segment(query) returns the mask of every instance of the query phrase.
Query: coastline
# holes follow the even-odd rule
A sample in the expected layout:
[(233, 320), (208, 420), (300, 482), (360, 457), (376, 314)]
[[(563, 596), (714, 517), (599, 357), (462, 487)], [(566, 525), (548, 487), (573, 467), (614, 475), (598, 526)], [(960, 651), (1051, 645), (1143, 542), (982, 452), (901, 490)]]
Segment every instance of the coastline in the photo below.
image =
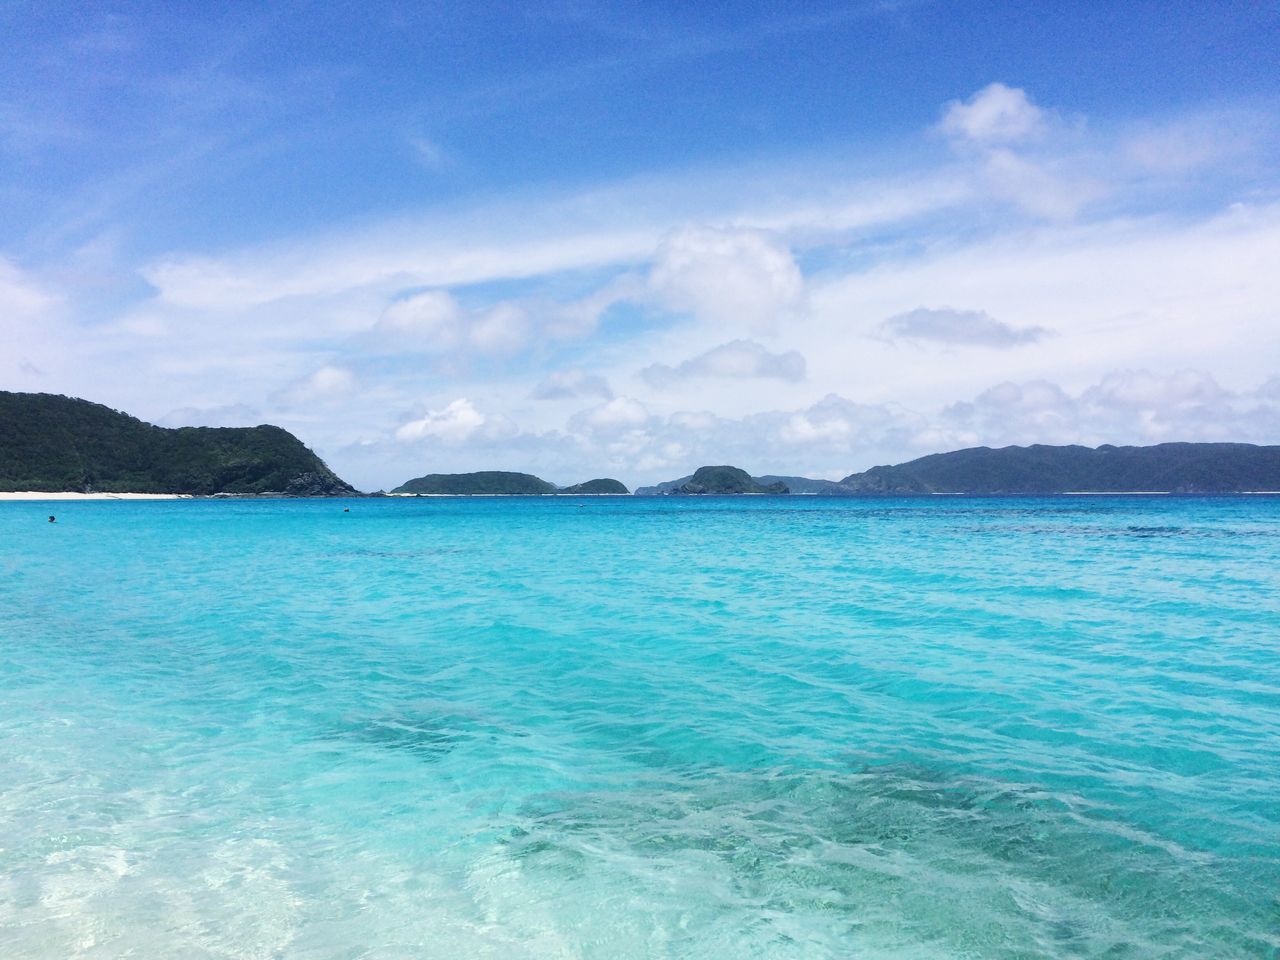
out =
[(164, 500), (195, 499), (193, 495), (185, 494), (119, 493), (95, 493), (18, 491), (16, 492), (0, 492), (0, 501), (69, 501), (92, 500)]

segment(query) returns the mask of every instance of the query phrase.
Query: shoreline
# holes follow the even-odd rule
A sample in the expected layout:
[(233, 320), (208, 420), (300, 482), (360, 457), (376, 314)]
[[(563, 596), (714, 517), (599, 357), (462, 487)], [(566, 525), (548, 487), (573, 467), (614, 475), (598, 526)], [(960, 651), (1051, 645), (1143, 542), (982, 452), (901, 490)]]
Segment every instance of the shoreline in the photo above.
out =
[[(404, 493), (363, 494), (307, 497), (292, 497), (281, 494), (191, 494), (108, 492), (87, 493), (64, 491), (53, 492), (33, 491), (0, 491), (0, 502), (28, 502), (226, 500), (295, 499), (315, 500), (338, 499), (416, 499), (420, 498), (461, 499), (524, 498), (553, 499), (557, 497), (576, 498), (633, 497), (639, 499), (684, 499), (767, 496), (763, 494), (716, 494), (673, 497), (660, 495), (614, 494), (426, 494)], [(863, 494), (826, 496), (827, 500), (853, 500), (916, 499), (935, 497), (986, 499), (1007, 499), (1073, 497), (1167, 497), (1176, 498), (1266, 496), (1280, 496), (1280, 490), (1249, 490), (1209, 493), (1181, 493), (1170, 491), (1065, 491), (1053, 493), (985, 494), (934, 492), (919, 494)], [(791, 498), (823, 498), (823, 494), (791, 494)]]
[(195, 499), (195, 495), (185, 494), (121, 493), (95, 493), (18, 491), (16, 492), (0, 492), (0, 501), (42, 501), (121, 500), (166, 500)]

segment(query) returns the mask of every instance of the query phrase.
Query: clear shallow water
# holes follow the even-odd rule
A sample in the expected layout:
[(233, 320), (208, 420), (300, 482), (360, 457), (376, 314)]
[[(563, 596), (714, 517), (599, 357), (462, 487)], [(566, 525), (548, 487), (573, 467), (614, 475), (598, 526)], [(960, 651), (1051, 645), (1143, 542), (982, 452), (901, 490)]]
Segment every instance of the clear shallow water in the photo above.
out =
[(1280, 938), (1280, 500), (1109, 498), (893, 501), (666, 500), (562, 499), (0, 504), (0, 957), (361, 958), (1274, 957)]

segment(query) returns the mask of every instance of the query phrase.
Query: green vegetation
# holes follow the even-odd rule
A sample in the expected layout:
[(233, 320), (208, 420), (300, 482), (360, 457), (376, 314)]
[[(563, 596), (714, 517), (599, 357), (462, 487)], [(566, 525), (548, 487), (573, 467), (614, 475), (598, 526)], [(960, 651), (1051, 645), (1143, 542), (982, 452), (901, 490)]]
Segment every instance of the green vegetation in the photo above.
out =
[(1280, 490), (1280, 447), (1232, 443), (1166, 443), (1148, 447), (1014, 446), (997, 449), (982, 447), (932, 455), (894, 466), (880, 466), (845, 478), (840, 484), (851, 494), (900, 495), (936, 493), (997, 494), (1048, 494), (1066, 492), (1107, 492), (1152, 491), (1179, 493), (1225, 493), (1256, 490)]
[(604, 478), (591, 480), (561, 489), (531, 474), (500, 471), (482, 471), (462, 474), (431, 474), (410, 480), (390, 492), (401, 494), (445, 495), (512, 495), (516, 496), (566, 494), (629, 494), (627, 488), (617, 480)]
[(431, 474), (410, 480), (390, 492), (397, 493), (448, 495), (540, 495), (557, 493), (557, 487), (531, 474), (500, 471), (482, 471), (462, 474)]
[(0, 491), (173, 493), (203, 495), (280, 493), (298, 496), (350, 495), (356, 493), (295, 437), (279, 427), (221, 428), (191, 427), (166, 430), (102, 405), (62, 395), (0, 392)]
[(558, 490), (559, 494), (602, 495), (626, 495), (630, 493), (627, 487), (617, 480), (608, 478), (600, 478), (591, 480)]
[(790, 491), (785, 484), (778, 482), (767, 484), (758, 483), (742, 469), (730, 466), (704, 466), (697, 469), (689, 481), (672, 491), (673, 495), (722, 495), (745, 494), (786, 494)]

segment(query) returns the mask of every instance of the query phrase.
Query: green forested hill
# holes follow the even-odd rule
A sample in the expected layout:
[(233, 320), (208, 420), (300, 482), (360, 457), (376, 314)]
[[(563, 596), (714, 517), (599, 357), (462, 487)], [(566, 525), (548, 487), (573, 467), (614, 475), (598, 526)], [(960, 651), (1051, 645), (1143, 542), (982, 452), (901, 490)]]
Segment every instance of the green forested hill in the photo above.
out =
[(674, 495), (688, 495), (769, 494), (788, 494), (789, 488), (779, 481), (768, 484), (760, 484), (742, 469), (726, 465), (706, 466), (698, 468), (689, 480), (671, 492)]
[(191, 427), (172, 429), (158, 427), (93, 402), (49, 394), (0, 392), (0, 490), (53, 492), (72, 491), (208, 494), (282, 493), (303, 496), (345, 495), (356, 492), (289, 432), (271, 425), (241, 428)]
[(501, 471), (481, 471), (461, 474), (430, 474), (410, 480), (390, 492), (397, 493), (448, 495), (535, 495), (556, 493), (555, 486), (531, 474)]
[(390, 492), (400, 494), (443, 495), (511, 495), (598, 494), (627, 494), (627, 488), (618, 481), (610, 479), (596, 479), (561, 489), (538, 477), (525, 473), (502, 471), (481, 471), (461, 474), (430, 474), (410, 480)]
[(607, 478), (597, 478), (557, 490), (559, 494), (574, 495), (625, 495), (629, 494), (627, 487), (615, 479)]
[(893, 466), (879, 466), (845, 478), (840, 485), (853, 494), (889, 494), (956, 493), (979, 494), (1047, 494), (1065, 492), (1111, 492), (1152, 491), (1182, 493), (1225, 493), (1256, 490), (1280, 490), (1280, 447), (1233, 443), (1166, 443), (1142, 447), (1106, 445), (1099, 447), (1037, 445), (994, 449), (982, 447), (931, 455)]

